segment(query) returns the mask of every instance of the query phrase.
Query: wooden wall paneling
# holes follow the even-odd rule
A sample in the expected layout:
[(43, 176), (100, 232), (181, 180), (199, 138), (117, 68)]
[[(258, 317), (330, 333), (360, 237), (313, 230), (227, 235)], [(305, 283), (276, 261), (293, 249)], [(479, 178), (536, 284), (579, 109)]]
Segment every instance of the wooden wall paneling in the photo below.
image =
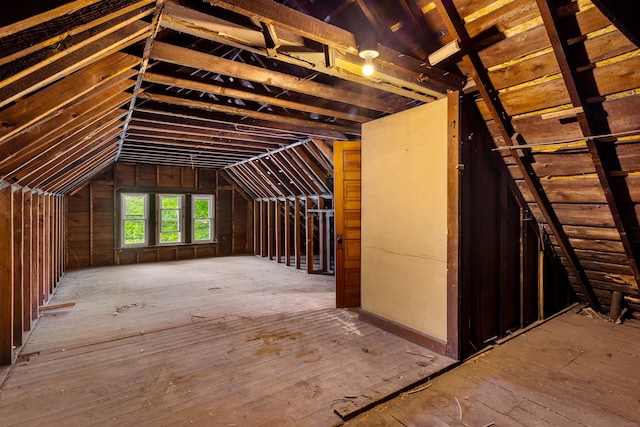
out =
[(13, 204), (12, 220), (13, 238), (13, 333), (13, 346), (21, 346), (23, 342), (23, 285), (23, 256), (24, 212), (23, 191), (21, 187), (14, 186), (12, 190)]
[(33, 301), (31, 289), (33, 285), (32, 280), (32, 233), (31, 229), (32, 225), (32, 191), (24, 189), (23, 202), (23, 222), (24, 226), (23, 233), (23, 270), (22, 268), (23, 276), (23, 331), (31, 330), (32, 325), (31, 310)]
[(14, 286), (14, 256), (13, 217), (13, 204), (14, 200), (12, 187), (3, 182), (0, 182), (0, 245), (3, 249), (0, 253), (0, 365), (11, 365), (13, 356), (13, 316), (14, 304), (13, 300)]
[(301, 212), (301, 200), (298, 196), (294, 200), (294, 212), (293, 216), (294, 222), (294, 231), (293, 242), (294, 246), (295, 266), (296, 269), (301, 269), (301, 237), (302, 233)]
[(284, 225), (284, 250), (285, 266), (291, 266), (291, 224), (292, 220), (291, 211), (291, 201), (288, 197), (283, 201), (284, 215), (283, 219)]

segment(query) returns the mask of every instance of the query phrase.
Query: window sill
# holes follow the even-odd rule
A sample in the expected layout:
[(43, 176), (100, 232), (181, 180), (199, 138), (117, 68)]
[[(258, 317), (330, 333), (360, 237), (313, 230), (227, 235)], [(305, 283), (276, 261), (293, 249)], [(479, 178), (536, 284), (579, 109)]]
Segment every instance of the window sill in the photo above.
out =
[(123, 246), (114, 248), (117, 251), (130, 251), (150, 249), (170, 248), (179, 247), (196, 247), (206, 245), (214, 245), (218, 243), (216, 239), (215, 241), (192, 243), (184, 243), (166, 244), (156, 245), (134, 246)]

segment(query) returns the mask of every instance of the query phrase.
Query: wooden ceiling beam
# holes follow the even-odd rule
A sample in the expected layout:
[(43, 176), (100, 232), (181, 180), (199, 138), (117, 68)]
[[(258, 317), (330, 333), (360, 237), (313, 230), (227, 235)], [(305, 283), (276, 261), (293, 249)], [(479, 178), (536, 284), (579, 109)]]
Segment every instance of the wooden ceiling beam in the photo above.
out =
[(237, 172), (235, 169), (227, 168), (222, 170), (219, 172), (226, 173), (227, 177), (231, 180), (246, 193), (248, 199), (253, 199), (257, 198), (257, 195), (252, 188), (252, 187), (247, 184), (244, 180)]
[(181, 132), (187, 135), (195, 135), (208, 136), (222, 140), (256, 142), (277, 146), (283, 146), (300, 139), (299, 135), (294, 135), (282, 132), (266, 132), (262, 130), (255, 130), (249, 127), (241, 129), (236, 125), (232, 125), (227, 123), (222, 123), (195, 117), (191, 118), (185, 117), (178, 118), (172, 115), (159, 112), (154, 112), (137, 107), (136, 112), (132, 120), (132, 125), (144, 128), (148, 126), (169, 132)]
[(154, 138), (146, 138), (144, 137), (134, 136), (127, 138), (127, 143), (131, 142), (132, 145), (153, 145), (159, 147), (173, 147), (177, 150), (180, 149), (205, 151), (222, 156), (227, 155), (231, 156), (235, 155), (238, 157), (245, 158), (248, 156), (254, 156), (263, 153), (265, 149), (237, 149), (232, 146), (226, 145), (225, 146), (197, 143), (190, 143), (182, 141), (165, 141)]
[[(59, 50), (55, 48), (59, 43), (66, 42), (71, 38), (85, 32), (90, 33), (95, 33), (97, 28), (110, 21), (120, 22), (132, 14), (135, 14), (136, 9), (141, 9), (156, 0), (143, 0), (136, 3), (95, 19), (90, 20), (85, 23), (69, 29), (61, 33), (42, 41), (40, 35), (34, 34), (32, 42), (27, 47), (10, 54), (6, 54), (0, 57), (0, 66), (7, 64), (47, 48), (55, 52)], [(25, 40), (21, 36), (20, 41)]]
[(202, 110), (234, 115), (240, 117), (250, 117), (256, 119), (299, 126), (340, 132), (350, 134), (360, 134), (359, 127), (354, 127), (330, 124), (330, 123), (317, 122), (291, 117), (259, 112), (251, 110), (208, 102), (198, 101), (172, 96), (147, 93), (141, 93), (137, 98), (143, 100), (151, 100), (168, 104), (200, 109)]
[[(515, 146), (524, 143), (522, 136), (515, 131), (510, 117), (506, 112), (497, 91), (494, 87), (466, 29), (464, 21), (460, 16), (454, 4), (449, 0), (435, 0), (436, 5), (442, 16), (450, 33), (459, 40), (464, 62), (468, 68), (471, 76), (476, 83), (481, 95), (489, 110), (494, 121), (498, 124), (500, 134), (506, 145)], [(561, 250), (567, 261), (579, 287), (588, 302), (594, 310), (600, 311), (600, 304), (573, 248), (553, 208), (529, 159), (519, 154), (519, 150), (512, 149), (510, 152), (549, 228), (556, 238)]]
[(291, 183), (289, 176), (287, 176), (284, 170), (280, 169), (270, 156), (262, 156), (260, 159), (262, 163), (262, 167), (283, 187), (286, 189), (287, 195), (292, 196), (298, 194), (296, 189)]
[(240, 171), (238, 167), (232, 166), (234, 167), (227, 167), (222, 170), (226, 171), (234, 177), (236, 181), (242, 184), (247, 192), (251, 195), (254, 200), (259, 197), (261, 193), (254, 183), (247, 179), (247, 177)]
[(146, 72), (143, 79), (148, 82), (170, 86), (174, 86), (182, 88), (226, 97), (239, 99), (268, 104), (273, 106), (332, 117), (348, 121), (352, 121), (360, 123), (372, 120), (373, 118), (350, 113), (346, 113), (335, 109), (324, 108), (310, 104), (291, 101), (285, 99), (262, 95), (257, 93), (230, 88), (228, 88), (218, 85), (157, 74)]
[(103, 172), (107, 168), (111, 166), (115, 163), (115, 155), (117, 147), (113, 146), (82, 162), (81, 162), (71, 169), (67, 175), (61, 175), (58, 179), (51, 182), (44, 187), (49, 191), (56, 192), (63, 194), (73, 193), (78, 189), (83, 187), (92, 178)]
[(153, 105), (145, 104), (145, 106), (136, 106), (136, 113), (142, 113), (159, 114), (168, 117), (176, 118), (187, 121), (194, 120), (207, 122), (215, 126), (231, 128), (237, 131), (248, 132), (253, 132), (253, 134), (262, 134), (273, 136), (291, 137), (295, 141), (299, 141), (308, 137), (335, 140), (348, 139), (342, 132), (330, 131), (314, 128), (289, 125), (284, 123), (280, 124), (275, 124), (271, 121), (254, 120), (247, 118), (240, 120), (236, 118), (237, 116), (226, 115), (214, 116), (210, 114), (204, 115), (199, 115), (194, 111), (189, 112), (186, 108), (182, 110), (176, 109), (172, 111), (166, 110)]
[(151, 53), (153, 59), (165, 62), (220, 74), (293, 91), (350, 105), (354, 105), (371, 110), (389, 113), (397, 112), (397, 109), (380, 100), (352, 91), (341, 89), (282, 73), (277, 72), (208, 54), (156, 41), (153, 46)]
[(289, 141), (272, 138), (255, 136), (250, 135), (244, 136), (240, 133), (235, 133), (223, 132), (210, 134), (204, 131), (200, 132), (196, 132), (190, 128), (185, 127), (150, 123), (139, 119), (135, 119), (131, 123), (128, 129), (128, 136), (148, 136), (159, 137), (165, 139), (175, 139), (179, 138), (183, 141), (218, 145), (233, 146), (245, 148), (255, 148), (260, 149), (271, 148), (275, 149), (288, 144)]
[(0, 153), (7, 156), (0, 160), (0, 176), (4, 175), (6, 171), (24, 164), (30, 159), (38, 156), (67, 139), (72, 138), (78, 134), (82, 134), (91, 124), (125, 104), (130, 98), (132, 94), (122, 93), (121, 89), (125, 89), (133, 83), (129, 80), (124, 80), (122, 85), (115, 85), (112, 90), (101, 95), (89, 96), (81, 102), (67, 109), (53, 119), (46, 122), (41, 126), (35, 126), (18, 135), (0, 146)]
[[(94, 140), (101, 138), (103, 134), (112, 132), (121, 125), (121, 120), (127, 111), (115, 109), (109, 112), (95, 121), (80, 134), (72, 138), (68, 138), (42, 152), (38, 155), (31, 158), (14, 169), (8, 175), (13, 179), (17, 179), (26, 185), (31, 185), (40, 178), (44, 169), (44, 174), (49, 174), (55, 171), (65, 159), (73, 158), (74, 152), (92, 144)], [(42, 173), (36, 178), (31, 178), (38, 173)]]
[(161, 131), (140, 131), (130, 128), (127, 137), (127, 142), (143, 142), (152, 141), (156, 143), (169, 146), (173, 145), (177, 147), (197, 147), (206, 150), (225, 150), (233, 152), (246, 153), (262, 153), (265, 149), (276, 148), (271, 145), (256, 143), (247, 143), (243, 141), (224, 141), (203, 137), (202, 138), (192, 137), (179, 138), (166, 133)]
[[(355, 35), (349, 32), (291, 8), (271, 0), (204, 0), (212, 5), (236, 12), (269, 25), (285, 29), (306, 38), (317, 42), (343, 53), (358, 57), (359, 51)], [(396, 61), (405, 55), (383, 46), (379, 46), (380, 56), (375, 60), (376, 66), (383, 66), (388, 69), (399, 68), (401, 64), (405, 67), (404, 71), (413, 76), (405, 80), (405, 84), (411, 86), (419, 93), (440, 98), (449, 89), (460, 89), (464, 83), (464, 79), (413, 58), (407, 58), (403, 61)], [(438, 85), (442, 88), (440, 92), (434, 90), (430, 87), (416, 84), (417, 81), (427, 82)], [(384, 81), (389, 77), (380, 69), (378, 77)]]
[(101, 86), (124, 74), (127, 78), (136, 75), (136, 71), (132, 69), (140, 63), (140, 58), (117, 52), (72, 74), (29, 97), (18, 100), (15, 104), (0, 112), (0, 143), (35, 123), (44, 119), (52, 113), (56, 114), (59, 110), (92, 91), (98, 90)]
[(285, 191), (283, 191), (281, 183), (272, 175), (267, 170), (262, 163), (262, 159), (255, 159), (244, 164), (254, 168), (257, 173), (256, 176), (259, 177), (266, 186), (271, 189), (271, 197), (285, 197), (286, 195)]
[[(150, 12), (145, 12), (117, 25), (107, 27), (101, 32), (70, 46), (56, 54), (10, 76), (0, 82), (0, 108), (22, 97), (41, 89), (49, 84), (85, 67), (112, 53), (118, 51), (147, 37), (150, 33), (149, 25), (139, 20)], [(69, 43), (73, 43), (72, 39)]]
[[(636, 284), (640, 284), (639, 252), (629, 237), (632, 233), (628, 224), (623, 215), (624, 207), (622, 200), (621, 193), (626, 194), (625, 200), (630, 200), (629, 193), (625, 180), (621, 177), (615, 178), (611, 176), (610, 160), (602, 144), (611, 144), (611, 142), (601, 142), (597, 135), (610, 134), (611, 130), (606, 121), (602, 104), (587, 102), (588, 95), (581, 81), (581, 75), (576, 71), (578, 64), (569, 53), (568, 35), (562, 33), (567, 24), (561, 22), (557, 12), (558, 5), (552, 1), (553, 9), (547, 0), (536, 0), (539, 9), (557, 61), (574, 108), (579, 109), (576, 115), (583, 135), (586, 139), (587, 148), (594, 164), (600, 185), (603, 191), (621, 241), (628, 259)], [(637, 218), (631, 207), (631, 212), (626, 214), (626, 218), (635, 218), (634, 227), (639, 227)]]
[(237, 165), (236, 169), (242, 173), (248, 181), (252, 182), (258, 190), (258, 197), (271, 197), (271, 189), (257, 176), (255, 171), (247, 165), (247, 162), (244, 162)]
[(77, 0), (67, 4), (20, 21), (0, 28), (0, 38), (6, 37), (36, 26), (59, 17), (71, 14), (86, 7), (100, 2), (102, 0)]
[(46, 182), (48, 182), (53, 174), (59, 171), (63, 171), (63, 173), (68, 173), (71, 164), (104, 147), (109, 144), (113, 144), (112, 139), (117, 136), (120, 127), (118, 126), (103, 130), (100, 134), (96, 134), (94, 139), (89, 143), (81, 144), (77, 144), (64, 150), (66, 155), (64, 158), (62, 153), (56, 159), (52, 159), (55, 163), (54, 167), (44, 171), (39, 167), (40, 173), (32, 178), (26, 177), (21, 180), (27, 183), (27, 186), (35, 188), (42, 188)]

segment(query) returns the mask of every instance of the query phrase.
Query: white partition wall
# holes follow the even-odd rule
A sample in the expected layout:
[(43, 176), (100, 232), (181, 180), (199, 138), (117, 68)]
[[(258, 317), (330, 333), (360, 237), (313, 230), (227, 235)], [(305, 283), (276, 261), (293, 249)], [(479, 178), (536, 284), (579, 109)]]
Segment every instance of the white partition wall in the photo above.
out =
[(362, 207), (361, 274), (362, 310), (369, 314), (443, 342), (447, 339), (447, 98), (363, 124), (362, 135)]

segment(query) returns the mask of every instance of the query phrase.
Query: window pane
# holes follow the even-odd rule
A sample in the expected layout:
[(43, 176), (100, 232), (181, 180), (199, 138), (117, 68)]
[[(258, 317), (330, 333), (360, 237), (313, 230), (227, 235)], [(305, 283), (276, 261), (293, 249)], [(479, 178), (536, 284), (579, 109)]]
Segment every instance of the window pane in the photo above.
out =
[(180, 207), (179, 204), (179, 197), (161, 197), (162, 209), (177, 209)]
[(172, 232), (168, 233), (161, 233), (161, 241), (164, 242), (179, 242), (180, 240), (180, 233), (178, 232)]
[(163, 220), (162, 223), (162, 227), (161, 232), (163, 233), (173, 231), (180, 231), (179, 226), (179, 222), (176, 220)]
[(125, 244), (141, 244), (145, 243), (145, 220), (125, 220), (124, 223), (125, 237), (124, 235)]
[(194, 218), (209, 218), (210, 216), (209, 211), (210, 213), (210, 201), (207, 199), (197, 199), (194, 201), (195, 205), (194, 214)]
[(210, 220), (206, 219), (195, 219), (194, 222), (194, 241), (203, 240), (211, 240), (211, 227)]
[(124, 208), (126, 218), (144, 218), (145, 208), (144, 210), (145, 201), (145, 197), (140, 195), (132, 196), (124, 196), (125, 210)]
[(179, 216), (179, 210), (163, 210), (162, 213), (162, 219), (163, 221), (168, 220), (178, 220)]

